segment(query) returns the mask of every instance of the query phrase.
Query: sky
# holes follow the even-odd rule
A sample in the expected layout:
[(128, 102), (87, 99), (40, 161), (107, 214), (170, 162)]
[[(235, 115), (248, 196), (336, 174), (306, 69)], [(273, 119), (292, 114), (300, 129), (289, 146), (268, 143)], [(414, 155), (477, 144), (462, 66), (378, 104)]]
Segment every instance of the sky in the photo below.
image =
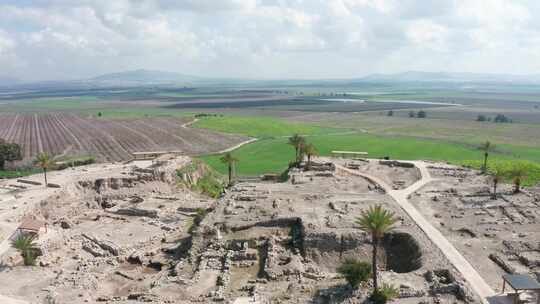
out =
[(462, 72), (514, 74), (540, 74), (540, 1), (532, 0), (255, 0), (0, 0), (0, 75), (27, 80), (80, 79), (107, 73), (138, 69), (163, 70), (198, 76), (266, 79), (285, 78), (352, 78), (374, 73), (394, 73), (406, 71)]

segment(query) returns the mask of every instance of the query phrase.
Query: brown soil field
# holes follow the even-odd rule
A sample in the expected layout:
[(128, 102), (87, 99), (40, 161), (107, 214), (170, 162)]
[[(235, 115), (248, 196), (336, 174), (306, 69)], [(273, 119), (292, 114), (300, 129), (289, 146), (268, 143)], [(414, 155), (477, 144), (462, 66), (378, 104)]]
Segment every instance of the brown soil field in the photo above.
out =
[(217, 152), (245, 141), (246, 137), (225, 134), (201, 129), (188, 128), (185, 124), (193, 118), (156, 117), (139, 119), (110, 119), (87, 117), (74, 114), (62, 113), (50, 113), (48, 114), (6, 114), (0, 116), (0, 137), (6, 141), (20, 144), (23, 149), (23, 163), (28, 162), (40, 152), (45, 152), (55, 156), (73, 156), (90, 155), (101, 161), (124, 161), (132, 158), (131, 153), (147, 151), (162, 151), (179, 150), (191, 155), (213, 152)]

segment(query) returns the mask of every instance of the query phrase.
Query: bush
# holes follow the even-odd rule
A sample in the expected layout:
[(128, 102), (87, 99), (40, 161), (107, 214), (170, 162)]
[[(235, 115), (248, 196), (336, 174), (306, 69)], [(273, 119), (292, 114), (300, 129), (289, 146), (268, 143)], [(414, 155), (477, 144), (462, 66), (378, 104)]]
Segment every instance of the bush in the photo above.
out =
[(87, 165), (94, 164), (96, 161), (94, 157), (90, 156), (91, 157), (82, 158), (71, 160), (67, 160), (63, 162), (59, 163), (56, 164), (54, 169), (59, 170), (63, 170), (70, 167), (75, 167)]
[(399, 295), (399, 290), (395, 287), (392, 285), (383, 283), (382, 286), (371, 295), (370, 299), (373, 303), (378, 304), (384, 304), (391, 300), (395, 298)]
[(193, 190), (209, 196), (213, 198), (218, 198), (222, 194), (224, 190), (224, 186), (219, 176), (212, 170), (199, 161), (194, 161), (191, 163), (181, 168), (176, 170), (176, 174), (178, 177), (185, 178), (184, 175), (188, 176), (192, 174), (198, 170), (202, 171), (202, 176), (197, 180), (195, 184), (192, 184), (190, 179), (183, 182)]
[(283, 171), (279, 176), (278, 181), (283, 183), (288, 181), (289, 179), (289, 169), (287, 169)]
[(370, 264), (366, 262), (360, 261), (353, 259), (347, 259), (338, 269), (338, 271), (355, 290), (361, 284), (359, 283), (365, 282), (369, 279), (372, 273), (372, 268)]
[(497, 114), (493, 121), (496, 123), (511, 123), (512, 121), (512, 120), (503, 114)]
[(484, 115), (478, 115), (477, 120), (477, 121), (482, 122), (487, 121), (487, 117)]
[(224, 189), (224, 187), (222, 183), (214, 176), (210, 173), (206, 173), (203, 177), (198, 180), (196, 186), (195, 184), (194, 188), (202, 193), (207, 195), (213, 198), (217, 198), (223, 193)]
[(34, 235), (24, 234), (19, 234), (16, 239), (12, 240), (12, 245), (21, 255), (23, 259), (25, 266), (32, 266), (36, 265), (36, 259), (38, 255), (38, 248), (35, 242), (36, 237)]

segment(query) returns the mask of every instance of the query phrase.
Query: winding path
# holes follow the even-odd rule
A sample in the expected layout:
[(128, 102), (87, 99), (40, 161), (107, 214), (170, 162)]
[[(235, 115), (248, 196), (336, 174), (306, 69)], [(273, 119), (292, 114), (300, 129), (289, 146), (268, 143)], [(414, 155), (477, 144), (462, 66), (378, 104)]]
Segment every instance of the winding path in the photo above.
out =
[(408, 200), (408, 196), (415, 192), (427, 184), (435, 180), (430, 175), (425, 163), (421, 161), (410, 161), (421, 171), (421, 179), (405, 189), (399, 190), (395, 190), (383, 181), (376, 177), (369, 174), (349, 169), (340, 165), (335, 165), (338, 169), (347, 173), (365, 178), (377, 184), (385, 190), (411, 218), (428, 237), (441, 251), (449, 261), (460, 273), (477, 295), (481, 298), (483, 303), (490, 304), (498, 304), (509, 303), (507, 297), (501, 296), (496, 296), (495, 292), (485, 281), (474, 268), (456, 248), (450, 243), (446, 237), (427, 220)]

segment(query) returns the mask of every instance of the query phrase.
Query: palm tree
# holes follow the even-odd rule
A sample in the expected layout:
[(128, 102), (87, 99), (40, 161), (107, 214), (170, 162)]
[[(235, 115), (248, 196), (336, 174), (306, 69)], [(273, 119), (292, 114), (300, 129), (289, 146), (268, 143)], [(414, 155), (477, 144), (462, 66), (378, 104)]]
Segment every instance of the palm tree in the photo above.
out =
[(232, 185), (232, 179), (234, 164), (239, 161), (238, 159), (233, 156), (230, 152), (226, 152), (224, 156), (220, 158), (221, 162), (228, 165), (228, 184), (231, 185)]
[(36, 166), (42, 169), (44, 174), (45, 186), (47, 187), (48, 184), (47, 179), (47, 171), (54, 163), (54, 159), (47, 154), (48, 153), (42, 152), (37, 155), (37, 156), (34, 162)]
[(295, 156), (296, 162), (299, 162), (301, 153), (300, 154), (302, 146), (305, 145), (305, 138), (302, 136), (298, 134), (295, 134), (289, 138), (288, 143), (288, 144), (292, 145), (295, 149)]
[(314, 156), (318, 155), (318, 152), (316, 148), (312, 143), (309, 143), (303, 146), (303, 154), (305, 154), (306, 155), (308, 160), (307, 162), (307, 166), (308, 168), (311, 164), (311, 158)]
[(23, 259), (25, 266), (31, 266), (35, 265), (35, 259), (36, 257), (35, 252), (37, 249), (37, 245), (34, 243), (35, 237), (34, 235), (24, 234), (20, 234), (17, 238), (12, 241), (12, 246), (19, 251)]
[(521, 165), (517, 164), (516, 164), (512, 170), (510, 171), (510, 175), (512, 178), (514, 185), (514, 193), (519, 193), (521, 189), (521, 185), (524, 179), (527, 178), (526, 173), (527, 175), (527, 171), (525, 167)]
[(356, 222), (362, 230), (371, 234), (373, 250), (372, 255), (372, 270), (374, 289), (375, 293), (378, 289), (377, 272), (377, 251), (380, 240), (384, 235), (386, 233), (393, 229), (393, 225), (397, 222), (397, 218), (395, 217), (394, 213), (383, 208), (381, 204), (380, 205), (372, 206), (367, 210), (362, 211), (361, 216), (356, 219)]
[(484, 162), (482, 168), (482, 173), (486, 173), (487, 171), (487, 164), (489, 153), (494, 150), (495, 147), (496, 146), (489, 141), (487, 141), (480, 146), (480, 150), (484, 152)]
[(492, 170), (490, 174), (491, 174), (493, 185), (493, 190), (492, 197), (494, 200), (497, 196), (497, 189), (498, 185), (503, 179), (505, 175), (505, 173), (503, 170), (499, 168), (494, 168), (496, 169)]

